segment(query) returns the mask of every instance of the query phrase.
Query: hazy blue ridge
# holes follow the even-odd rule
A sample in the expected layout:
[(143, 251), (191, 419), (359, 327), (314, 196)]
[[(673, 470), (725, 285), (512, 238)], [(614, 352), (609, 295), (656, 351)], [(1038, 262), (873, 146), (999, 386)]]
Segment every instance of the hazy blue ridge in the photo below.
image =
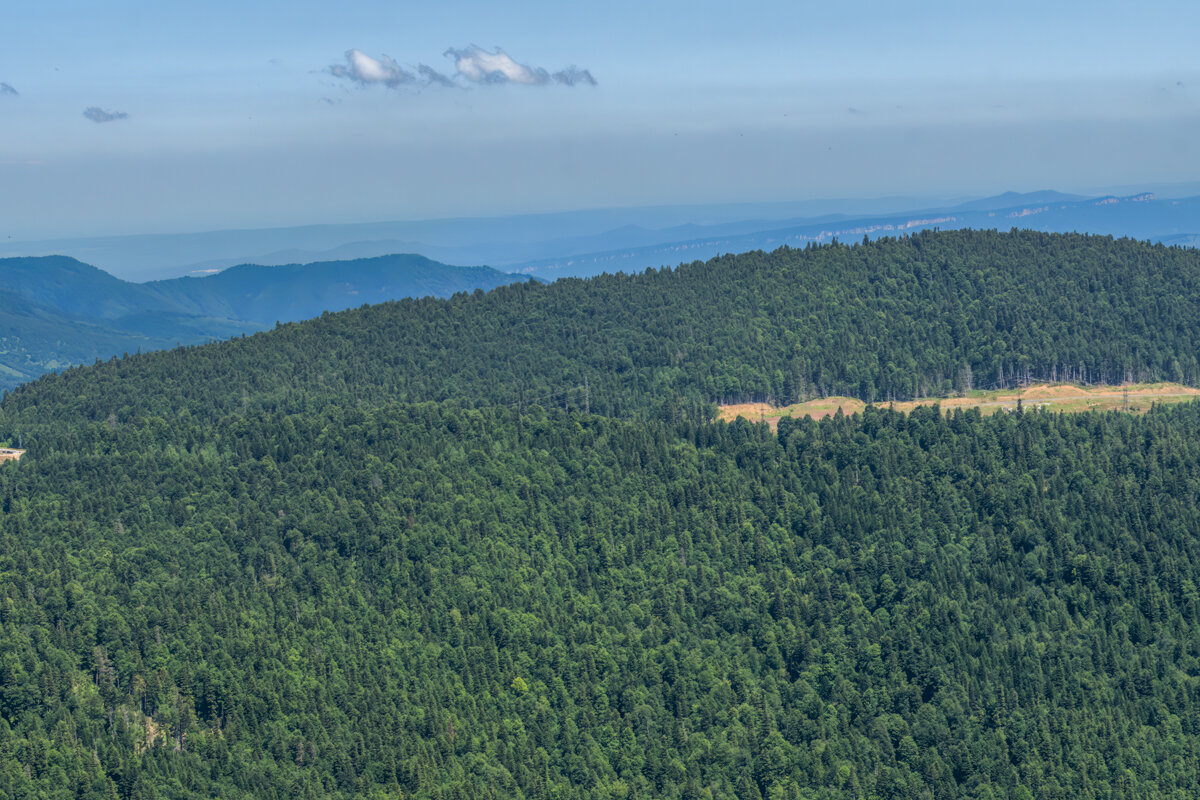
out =
[(316, 316), (325, 311), (334, 311), (406, 297), (445, 296), (478, 288), (487, 290), (520, 279), (515, 276), (486, 267), (450, 267), (419, 255), (401, 254), (354, 260), (271, 266), (243, 264), (203, 278), (186, 277), (144, 284), (147, 290), (163, 301), (184, 312), (271, 324)]
[[(888, 216), (844, 217), (783, 221), (753, 231), (729, 226), (706, 231), (703, 235), (643, 246), (626, 246), (505, 266), (509, 269), (548, 280), (560, 277), (583, 277), (609, 272), (637, 272), (650, 268), (730, 254), (833, 241), (860, 241), (864, 236), (871, 239), (933, 229), (993, 229), (1005, 231), (1015, 228), (1058, 233), (1082, 232), (1189, 246), (1200, 229), (1200, 198), (1158, 199), (1148, 194), (1074, 200), (1055, 192), (1039, 192), (1026, 195), (1011, 194), (951, 208), (929, 209)], [(993, 204), (1016, 198), (1022, 202), (997, 208)]]
[(1049, 190), (1024, 193), (1009, 192), (986, 198), (885, 198), (873, 201), (837, 200), (609, 209), (485, 218), (319, 225), (266, 229), (0, 243), (0, 256), (64, 253), (132, 280), (165, 279), (246, 264), (281, 265), (369, 258), (398, 253), (416, 253), (445, 264), (487, 264), (501, 270), (552, 278), (621, 270), (632, 272), (693, 259), (811, 241), (901, 233), (931, 228), (995, 228), (1026, 227), (1049, 232), (1086, 232), (1189, 245), (1200, 232), (1200, 205), (1195, 198), (1156, 196), (1142, 190), (1117, 197), (1086, 197)]
[(408, 297), (447, 297), (459, 292), (494, 288), (523, 278), (485, 267), (452, 267), (416, 255), (396, 255), (362, 260), (268, 267), (246, 264), (204, 278), (182, 278), (145, 284), (126, 282), (95, 267), (65, 256), (0, 259), (0, 389), (7, 390), (47, 372), (128, 353), (224, 339), (269, 328), (277, 322), (296, 321), (333, 311)]
[[(687, 225), (713, 226), (759, 220), (812, 219), (835, 212), (854, 216), (890, 214), (959, 202), (942, 198), (889, 197), (870, 200), (825, 199), (796, 202), (771, 202), (601, 209), (507, 216), (341, 224), (323, 224), (276, 228), (221, 230), (187, 233), (100, 236), (0, 243), (0, 256), (67, 254), (125, 277), (145, 280), (168, 278), (203, 269), (223, 268), (245, 263), (277, 265), (358, 258), (414, 252), (444, 263), (504, 265), (510, 263), (627, 245), (619, 231), (628, 227), (660, 231)], [(564, 248), (558, 244), (591, 237), (609, 238)], [(549, 243), (550, 253), (537, 249)], [(681, 238), (672, 234), (662, 241)]]

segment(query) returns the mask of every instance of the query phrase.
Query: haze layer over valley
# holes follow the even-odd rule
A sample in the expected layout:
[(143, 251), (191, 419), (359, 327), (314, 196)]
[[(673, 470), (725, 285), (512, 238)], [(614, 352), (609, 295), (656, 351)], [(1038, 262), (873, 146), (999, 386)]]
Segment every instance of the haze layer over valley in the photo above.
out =
[(238, 264), (278, 265), (415, 253), (449, 264), (481, 264), (546, 280), (621, 271), (633, 272), (726, 254), (761, 249), (901, 234), (936, 228), (1027, 228), (1044, 231), (1097, 233), (1190, 246), (1200, 239), (1200, 198), (1178, 194), (1194, 187), (1168, 187), (1165, 195), (1142, 191), (1119, 196), (1085, 197), (1052, 191), (1010, 192), (991, 197), (951, 201), (922, 198), (898, 198), (592, 210), (535, 215), (248, 230), (0, 243), (0, 256), (69, 255), (127, 279), (140, 280), (211, 273)]

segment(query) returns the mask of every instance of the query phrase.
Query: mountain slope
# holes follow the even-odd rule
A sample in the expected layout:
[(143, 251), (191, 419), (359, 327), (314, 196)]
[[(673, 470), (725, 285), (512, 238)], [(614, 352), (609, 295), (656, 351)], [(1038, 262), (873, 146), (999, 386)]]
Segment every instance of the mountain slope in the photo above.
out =
[(395, 222), (314, 225), (271, 229), (229, 230), (194, 233), (115, 236), (24, 242), (0, 241), (0, 257), (65, 253), (130, 279), (163, 279), (199, 269), (228, 267), (243, 263), (280, 264), (372, 257), (399, 252), (417, 252), (445, 263), (502, 265), (539, 256), (521, 255), (527, 246), (554, 240), (597, 236), (629, 224), (649, 228), (667, 228), (687, 224), (710, 225), (752, 219), (788, 219), (838, 213), (856, 215), (887, 214), (949, 203), (942, 198), (891, 197), (870, 200), (832, 199), (791, 202), (721, 204), (586, 210), (487, 218), (442, 219)]
[(509, 269), (547, 280), (565, 276), (587, 276), (619, 271), (634, 272), (653, 267), (759, 249), (773, 249), (783, 245), (797, 247), (840, 240), (849, 241), (941, 229), (1007, 230), (1014, 227), (1050, 232), (1082, 232), (1173, 243), (1181, 240), (1179, 235), (1200, 232), (1200, 198), (1158, 199), (1149, 194), (1080, 200), (1050, 191), (1020, 195), (1012, 193), (954, 207), (926, 209), (901, 215), (834, 217), (714, 226), (684, 237), (660, 238), (654, 244), (631, 241), (615, 249), (584, 251), (504, 265)]
[(450, 267), (417, 255), (391, 255), (374, 258), (277, 266), (239, 265), (202, 278), (188, 277), (142, 284), (145, 290), (180, 311), (267, 324), (311, 318), (322, 313), (407, 297), (447, 297), (458, 292), (480, 289), (488, 290), (521, 279), (486, 267)]
[(11, 292), (38, 306), (67, 316), (94, 319), (111, 319), (140, 311), (161, 311), (169, 309), (139, 285), (120, 280), (101, 270), (68, 257), (59, 256), (0, 259), (0, 289)]
[(0, 388), (10, 388), (38, 377), (48, 371), (108, 358), (115, 355), (171, 346), (178, 341), (143, 334), (133, 330), (120, 330), (100, 322), (72, 316), (34, 304), (18, 293), (0, 289)]
[(864, 410), (859, 416), (762, 424), (702, 422), (707, 394), (852, 383), (864, 388), (961, 381), (1054, 368), (1090, 378), (1118, 369), (1198, 375), (1200, 253), (1125, 240), (1031, 233), (945, 232), (866, 244), (759, 253), (641, 275), (535, 285), (355, 309), (236, 340), (81, 367), (23, 386), (0, 402), (0, 438), (28, 448), (20, 461), (0, 464), (0, 797), (91, 798), (629, 798), (775, 800), (1194, 797), (1200, 790), (1200, 403), (1129, 415)]
[(620, 416), (708, 417), (712, 402), (786, 400), (832, 393), (876, 401), (948, 394), (962, 388), (1000, 386), (1031, 378), (1108, 382), (1200, 379), (1200, 252), (1103, 237), (1022, 232), (951, 231), (868, 243), (757, 252), (638, 275), (508, 286), (477, 296), (402, 301), (339, 314), (190, 353), (169, 352), (144, 356), (90, 371), (50, 377), (14, 393), (5, 407), (15, 411), (47, 402), (99, 420), (116, 411), (132, 414), (220, 413), (242, 407), (246, 397), (269, 408), (299, 410), (307, 404), (365, 400), (446, 400), (519, 406), (535, 403), (582, 408)]
[(995, 196), (970, 201), (953, 206), (954, 211), (991, 211), (1012, 209), (1024, 206), (1048, 204), (1062, 204), (1084, 202), (1090, 199), (1080, 195), (1068, 194), (1051, 190), (1043, 190), (1032, 192), (1022, 193), (1009, 191)]
[(457, 250), (428, 245), (414, 245), (414, 249), (448, 260), (476, 259), (548, 281), (563, 277), (586, 277), (608, 272), (636, 272), (687, 261), (788, 245), (799, 248), (808, 244), (910, 233), (922, 230), (974, 228), (1006, 230), (1013, 226), (1047, 232), (1076, 232), (1151, 240), (1168, 244), (1188, 242), (1200, 233), (1200, 198), (1157, 198), (1151, 193), (1093, 198), (1047, 190), (1026, 193), (1010, 192), (954, 205), (904, 208), (866, 214), (844, 205), (841, 212), (796, 216), (754, 217), (748, 213), (739, 219), (694, 221), (679, 225), (656, 227), (632, 224), (589, 235), (515, 243), (477, 245)]
[(66, 416), (36, 439), (22, 462), (0, 470), (0, 790), (9, 796), (292, 798), (729, 797), (1114, 797), (1195, 795), (1200, 698), (1200, 551), (1200, 405), (1142, 416), (888, 414), (781, 425), (778, 438), (762, 426), (632, 424), (583, 415), (351, 403), (320, 412), (87, 423)]
[(355, 306), (405, 297), (446, 296), (479, 288), (489, 289), (521, 278), (484, 267), (455, 268), (417, 256), (401, 255), (355, 261), (267, 267), (244, 265), (213, 276), (140, 284), (124, 282), (94, 267), (62, 256), (0, 259), (0, 293), (7, 301), (0, 311), (0, 389), (10, 389), (45, 372), (139, 350), (151, 350), (226, 338), (267, 328), (279, 321), (294, 321)]
[(443, 263), (492, 265), (505, 271), (518, 271), (549, 280), (620, 271), (634, 272), (727, 253), (828, 242), (833, 238), (857, 240), (864, 235), (889, 235), (931, 228), (1007, 229), (1014, 225), (1048, 231), (1114, 235), (1172, 243), (1172, 237), (1200, 235), (1200, 199), (1186, 196), (1195, 186), (1165, 186), (1156, 198), (1154, 186), (1113, 197), (1089, 198), (1055, 191), (1013, 192), (966, 201), (935, 198), (886, 198), (873, 201), (842, 200), (599, 210), (488, 219), (438, 220), (138, 236), (0, 244), (0, 254), (67, 253), (127, 277), (160, 278), (248, 263), (276, 265), (375, 257), (391, 253), (418, 253)]

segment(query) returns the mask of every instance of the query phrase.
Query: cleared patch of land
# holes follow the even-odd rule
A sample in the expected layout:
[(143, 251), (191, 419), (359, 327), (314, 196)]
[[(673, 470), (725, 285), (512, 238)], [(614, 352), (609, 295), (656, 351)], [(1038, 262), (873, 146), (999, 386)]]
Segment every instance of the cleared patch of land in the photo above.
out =
[[(1153, 404), (1183, 402), (1200, 397), (1200, 389), (1179, 384), (1162, 382), (1109, 386), (1105, 385), (1083, 386), (1068, 384), (1037, 384), (1018, 390), (975, 391), (959, 397), (930, 398), (886, 404), (898, 411), (908, 412), (920, 406), (939, 405), (945, 411), (960, 408), (979, 408), (983, 414), (1015, 409), (1019, 401), (1025, 408), (1043, 408), (1066, 413), (1094, 410), (1121, 410), (1133, 413), (1145, 413)], [(754, 421), (765, 421), (774, 429), (782, 417), (808, 417), (819, 419), (836, 414), (839, 409), (846, 415), (861, 411), (866, 406), (861, 400), (845, 397), (827, 397), (783, 407), (776, 407), (763, 403), (738, 404), (719, 407), (719, 419), (730, 421), (739, 417)]]

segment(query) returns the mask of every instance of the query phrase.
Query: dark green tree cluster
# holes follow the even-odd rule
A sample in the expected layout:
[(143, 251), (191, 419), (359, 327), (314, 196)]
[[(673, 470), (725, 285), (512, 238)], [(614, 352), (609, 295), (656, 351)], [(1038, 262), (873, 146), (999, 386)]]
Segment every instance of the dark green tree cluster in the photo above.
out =
[(1178, 406), (1144, 416), (913, 412), (906, 416), (872, 408), (859, 417), (783, 423), (777, 436), (761, 425), (635, 423), (535, 409), (527, 413), (425, 405), (224, 418), (214, 423), (80, 424), (42, 435), (35, 455), (0, 471), (0, 797), (217, 797), (1026, 798), (1193, 797), (1200, 783), (1200, 405)]

